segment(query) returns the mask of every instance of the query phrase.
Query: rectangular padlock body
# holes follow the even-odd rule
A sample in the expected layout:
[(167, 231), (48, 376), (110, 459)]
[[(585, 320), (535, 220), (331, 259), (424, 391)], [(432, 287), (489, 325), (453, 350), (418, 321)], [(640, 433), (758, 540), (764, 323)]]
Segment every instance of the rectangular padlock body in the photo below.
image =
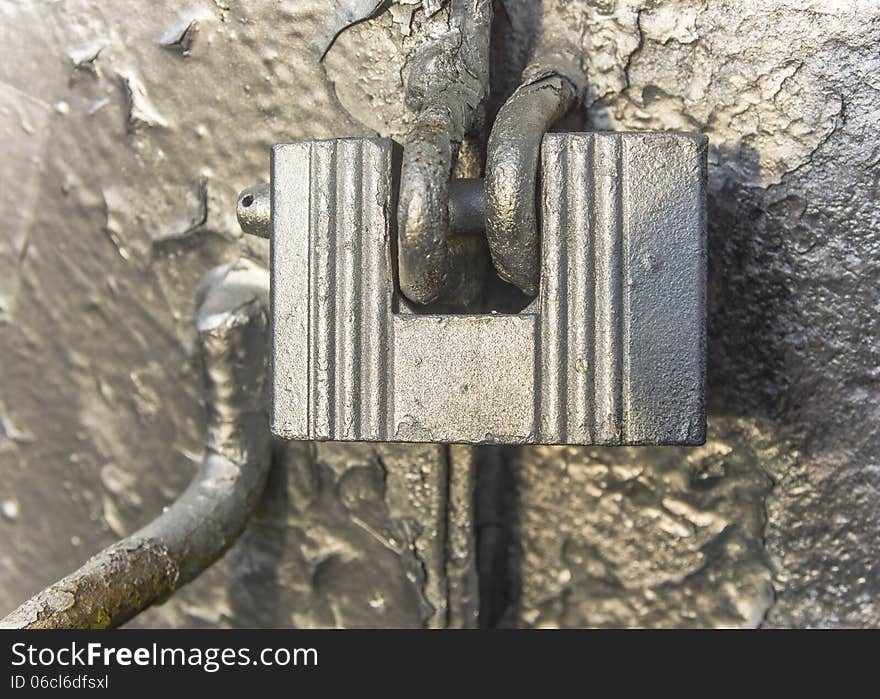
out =
[(396, 311), (391, 239), (394, 235), (391, 143), (383, 140), (351, 139), (279, 144), (272, 151), (272, 432), (285, 439), (480, 443), (657, 444), (701, 444), (705, 439), (705, 207), (706, 139), (680, 133), (629, 133), (547, 134), (542, 149), (540, 293), (535, 303), (518, 315), (415, 315)]

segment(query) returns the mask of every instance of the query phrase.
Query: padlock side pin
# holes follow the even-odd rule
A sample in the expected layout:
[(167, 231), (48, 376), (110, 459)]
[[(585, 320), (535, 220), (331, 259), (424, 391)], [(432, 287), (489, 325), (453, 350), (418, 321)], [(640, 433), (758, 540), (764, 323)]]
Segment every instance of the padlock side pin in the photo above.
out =
[[(481, 235), (485, 229), (485, 198), (484, 181), (480, 179), (455, 179), (450, 182), (450, 194), (448, 207), (449, 235), (454, 236)], [(268, 239), (271, 234), (271, 207), (270, 186), (266, 183), (245, 188), (239, 195), (236, 208), (238, 222), (245, 233)]]
[(236, 207), (237, 218), (240, 226), (245, 233), (269, 239), (271, 231), (271, 205), (270, 186), (266, 184), (259, 184), (245, 189), (239, 194)]

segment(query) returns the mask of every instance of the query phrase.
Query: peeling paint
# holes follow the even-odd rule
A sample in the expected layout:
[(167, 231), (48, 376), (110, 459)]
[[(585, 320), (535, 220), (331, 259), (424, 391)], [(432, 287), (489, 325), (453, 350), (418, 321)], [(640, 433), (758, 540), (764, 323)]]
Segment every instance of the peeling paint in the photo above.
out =
[[(710, 442), (693, 452), (525, 450), (514, 460), (517, 488), (497, 486), (503, 496), (519, 492), (513, 511), (486, 509), (481, 533), (484, 604), (502, 609), (494, 621), (510, 625), (730, 625), (877, 626), (880, 620), (877, 369), (878, 185), (876, 11), (863, 4), (783, 0), (731, 4), (694, 0), (668, 5), (629, 0), (595, 2), (502, 0), (492, 70), (496, 102), (518, 84), (545, 14), (556, 12), (589, 76), (583, 120), (595, 128), (692, 130), (710, 137)], [(0, 604), (4, 612), (117, 537), (102, 521), (110, 492), (115, 526), (130, 532), (178, 494), (200, 457), (204, 418), (191, 321), (198, 280), (214, 265), (242, 254), (266, 261), (265, 242), (241, 238), (234, 215), (237, 192), (267, 176), (269, 144), (303, 138), (406, 133), (414, 114), (403, 92), (411, 56), (438, 21), (441, 3), (398, 3), (372, 16), (371, 3), (356, 4), (357, 13), (329, 13), (325, 1), (227, 3), (196, 0), (183, 16), (166, 2), (144, 3), (135, 14), (123, 3), (1, 5), (0, 30), (9, 60), (0, 67), (0, 123), (7, 147), (0, 183), (8, 222), (0, 238), (0, 323), (2, 330), (0, 465), (6, 487), (0, 520)], [(470, 512), (447, 513), (448, 457), (393, 444), (385, 450), (290, 444), (246, 539), (202, 578), (135, 622), (147, 626), (432, 626), (473, 624), (473, 602), (453, 591), (452, 570), (467, 578), (472, 540), (457, 540), (464, 563), (449, 564), (447, 527), (467, 532)], [(108, 464), (125, 464), (141, 504), (112, 492), (101, 476)], [(520, 573), (487, 573), (509, 533)]]
[(147, 94), (147, 90), (138, 77), (131, 73), (120, 73), (118, 75), (124, 92), (126, 105), (128, 130), (134, 132), (141, 128), (158, 127), (168, 127), (170, 122), (156, 109)]

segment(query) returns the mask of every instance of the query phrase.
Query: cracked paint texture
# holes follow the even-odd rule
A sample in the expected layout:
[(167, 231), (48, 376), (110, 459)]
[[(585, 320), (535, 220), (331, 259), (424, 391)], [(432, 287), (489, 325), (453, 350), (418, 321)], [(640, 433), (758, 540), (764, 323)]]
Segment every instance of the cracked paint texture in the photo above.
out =
[[(0, 77), (0, 122), (8, 147), (1, 194), (9, 212), (0, 249), (0, 320), (4, 361), (0, 378), (0, 468), (3, 474), (0, 561), (0, 606), (10, 609), (45, 585), (77, 567), (95, 551), (147, 523), (184, 488), (201, 457), (204, 412), (193, 322), (196, 291), (206, 271), (241, 254), (266, 263), (266, 242), (242, 237), (233, 213), (238, 190), (267, 177), (269, 146), (278, 141), (370, 133), (339, 106), (319, 61), (324, 48), (310, 38), (338, 33), (338, 21), (319, 2), (251, 3), (246, 7), (210, 2), (140, 3), (136, 12), (118, 3), (81, 1), (54, 3), (0, 3), (5, 60)], [(272, 489), (244, 542), (192, 585), (132, 623), (149, 626), (443, 626), (452, 612), (447, 587), (455, 584), (457, 598), (468, 599), (469, 578), (446, 571), (448, 462), (444, 447), (390, 447), (381, 458), (375, 450), (325, 446), (314, 452), (280, 449)], [(455, 608), (460, 625), (476, 620), (472, 603)]]
[[(880, 479), (877, 388), (880, 147), (877, 134), (880, 15), (874, 2), (561, 0), (497, 2), (492, 71), (495, 108), (516, 85), (543, 25), (583, 47), (586, 107), (565, 128), (678, 129), (707, 133), (710, 143), (709, 440), (698, 449), (518, 449), (493, 466), (461, 447), (281, 446), (261, 510), (241, 542), (204, 576), (134, 622), (146, 626), (468, 626), (477, 620), (470, 505), (475, 467), (483, 623), (510, 626), (880, 626)], [(397, 2), (339, 34), (354, 9), (367, 18), (375, 2), (138, 2), (137, 9), (104, 0), (20, 3), (1, 0), (0, 128), (6, 145), (0, 187), (7, 214), (0, 242), (0, 449), (0, 605), (8, 610), (100, 549), (147, 522), (185, 486), (200, 458), (204, 419), (192, 321), (196, 291), (206, 270), (242, 254), (266, 263), (266, 242), (241, 236), (234, 217), (236, 192), (268, 177), (268, 146), (285, 140), (404, 133), (413, 111), (403, 98), (408, 60), (429, 32), (443, 32), (443, 2)]]
[[(642, 2), (544, 2), (543, 11), (580, 19), (559, 25), (583, 45), (588, 84), (584, 117), (590, 127), (608, 129), (676, 129), (702, 132), (709, 136), (709, 440), (705, 449), (623, 452), (525, 450), (515, 462), (511, 545), (519, 563), (511, 576), (522, 580), (503, 621), (517, 625), (659, 625), (878, 626), (880, 537), (878, 513), (878, 333), (878, 151), (877, 121), (880, 14), (874, 2)], [(510, 0), (504, 3), (512, 44), (526, 44), (533, 6)], [(669, 534), (669, 510), (656, 507), (670, 496), (701, 513), (676, 535)], [(586, 466), (601, 472), (608, 467), (612, 480), (563, 488), (558, 479), (572, 481)], [(683, 479), (721, 464), (723, 475), (685, 487), (667, 479), (670, 472)], [(631, 464), (638, 466), (631, 497), (614, 476), (614, 464)]]

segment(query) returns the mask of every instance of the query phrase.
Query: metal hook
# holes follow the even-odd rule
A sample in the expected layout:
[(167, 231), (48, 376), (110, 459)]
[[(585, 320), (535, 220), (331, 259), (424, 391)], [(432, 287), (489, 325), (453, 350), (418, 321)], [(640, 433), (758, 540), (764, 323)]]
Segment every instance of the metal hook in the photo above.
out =
[(441, 296), (447, 284), (450, 264), (450, 252), (447, 242), (450, 180), (460, 144), (473, 126), (488, 89), (489, 34), (492, 15), (492, 3), (488, 0), (460, 0), (449, 4), (449, 31), (429, 43), (410, 61), (407, 100), (417, 112), (416, 122), (405, 138), (398, 199), (398, 273), (401, 292), (412, 301), (426, 305)]
[(520, 288), (525, 294), (534, 295), (537, 291), (540, 271), (539, 240), (536, 212), (536, 184), (542, 139), (547, 129), (573, 105), (577, 94), (574, 85), (563, 76), (553, 73), (521, 85), (503, 105), (493, 125), (488, 143), (485, 188), (486, 210), (486, 234), (492, 259), (499, 276)]

